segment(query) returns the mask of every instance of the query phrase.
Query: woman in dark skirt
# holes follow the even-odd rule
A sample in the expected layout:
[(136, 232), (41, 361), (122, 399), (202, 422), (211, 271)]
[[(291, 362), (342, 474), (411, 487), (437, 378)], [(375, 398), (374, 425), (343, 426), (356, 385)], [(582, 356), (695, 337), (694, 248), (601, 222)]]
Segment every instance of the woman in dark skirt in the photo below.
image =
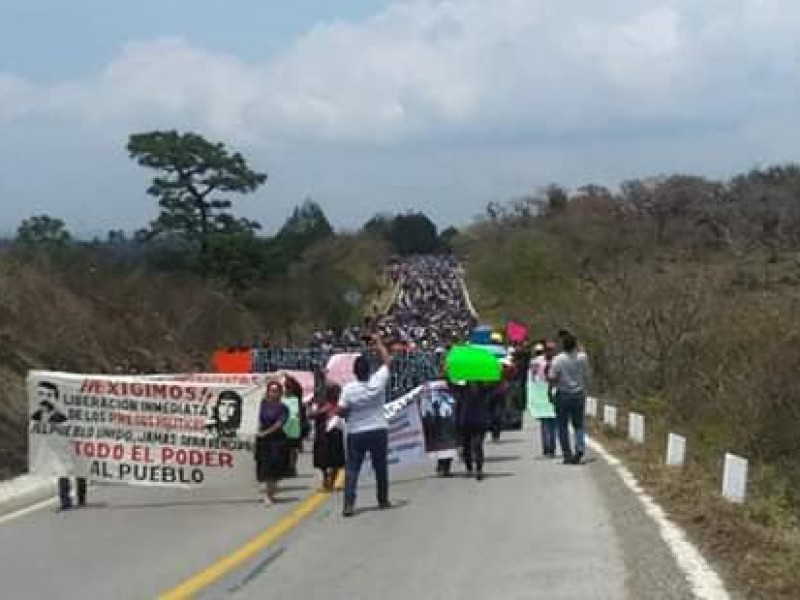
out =
[(314, 402), (310, 415), (314, 420), (313, 466), (322, 472), (322, 488), (328, 491), (333, 490), (338, 472), (345, 464), (344, 438), (343, 431), (338, 427), (330, 427), (332, 419), (338, 418), (336, 414), (341, 387), (337, 385), (330, 385), (325, 387), (324, 396)]
[(265, 494), (264, 503), (268, 505), (274, 504), (279, 480), (286, 474), (288, 459), (288, 451), (285, 434), (283, 428), (290, 413), (282, 402), (283, 390), (281, 384), (276, 381), (271, 381), (267, 386), (265, 398), (261, 401), (259, 412), (259, 431), (256, 438), (256, 446), (255, 453), (258, 482), (265, 484)]

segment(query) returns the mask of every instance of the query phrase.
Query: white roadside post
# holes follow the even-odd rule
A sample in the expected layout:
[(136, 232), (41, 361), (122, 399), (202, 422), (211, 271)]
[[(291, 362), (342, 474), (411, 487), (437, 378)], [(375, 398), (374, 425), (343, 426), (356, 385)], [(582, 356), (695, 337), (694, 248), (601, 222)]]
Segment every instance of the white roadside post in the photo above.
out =
[(677, 434), (669, 433), (668, 436), (666, 464), (674, 467), (683, 466), (685, 461), (686, 445), (686, 438)]
[(617, 424), (617, 407), (612, 405), (604, 405), (604, 424), (611, 427), (616, 428)]
[(585, 410), (586, 415), (595, 418), (597, 415), (597, 399), (593, 397), (587, 397), (586, 404), (586, 412)]
[(640, 444), (644, 444), (645, 438), (645, 420), (643, 415), (635, 412), (630, 412), (628, 419), (628, 431), (629, 439)]
[(744, 503), (746, 494), (748, 463), (747, 459), (738, 456), (727, 452), (725, 456), (723, 473), (722, 494), (728, 500), (735, 503)]

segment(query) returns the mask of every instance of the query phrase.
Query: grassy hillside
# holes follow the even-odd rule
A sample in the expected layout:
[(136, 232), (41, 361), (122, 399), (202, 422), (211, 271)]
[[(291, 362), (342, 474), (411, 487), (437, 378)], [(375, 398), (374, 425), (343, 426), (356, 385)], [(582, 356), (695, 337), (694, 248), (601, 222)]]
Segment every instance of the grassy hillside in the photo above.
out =
[[(650, 424), (648, 448), (631, 456), (643, 477), (688, 527), (718, 555), (729, 557), (735, 579), (756, 598), (795, 598), (800, 591), (796, 546), (800, 487), (800, 391), (796, 374), (800, 358), (800, 271), (798, 235), (800, 228), (800, 178), (796, 169), (779, 169), (718, 183), (679, 177), (613, 195), (604, 190), (580, 191), (571, 198), (545, 197), (502, 207), (460, 237), (461, 250), (469, 255), (468, 281), (475, 304), (484, 317), (499, 324), (511, 317), (531, 323), (535, 336), (551, 336), (562, 326), (574, 329), (590, 351), (595, 375), (595, 392), (626, 408), (645, 413)], [(722, 457), (727, 450), (749, 458), (751, 467), (747, 505), (733, 508), (718, 499)], [(666, 431), (678, 431), (689, 438), (689, 465), (683, 473), (659, 469)]]
[[(85, 372), (121, 373), (207, 369), (210, 352), (218, 346), (268, 338), (274, 344), (307, 342), (312, 330), (354, 321), (381, 290), (375, 275), (386, 261), (385, 246), (369, 237), (336, 235), (313, 246), (289, 267), (287, 275), (234, 292), (228, 285), (190, 275), (168, 274), (109, 260), (86, 249), (74, 248), (34, 255), (7, 251), (0, 256), (0, 450), (0, 478), (26, 470), (26, 433), (27, 403), (23, 387), (26, 371), (36, 368)], [(364, 306), (345, 303), (344, 293), (352, 288), (361, 292)]]

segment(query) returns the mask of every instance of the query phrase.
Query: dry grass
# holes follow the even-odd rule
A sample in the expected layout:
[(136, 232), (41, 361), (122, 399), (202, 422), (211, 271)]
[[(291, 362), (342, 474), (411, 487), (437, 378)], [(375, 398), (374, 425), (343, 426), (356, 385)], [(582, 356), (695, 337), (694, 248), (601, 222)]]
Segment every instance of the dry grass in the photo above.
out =
[(685, 529), (692, 540), (723, 575), (728, 586), (736, 596), (754, 600), (794, 600), (800, 597), (800, 530), (785, 523), (777, 524), (774, 519), (785, 515), (786, 508), (777, 503), (776, 499), (759, 493), (760, 485), (755, 484), (746, 505), (735, 505), (723, 499), (720, 493), (721, 469), (714, 471), (699, 461), (696, 455), (689, 454), (684, 468), (671, 468), (664, 465), (666, 428), (657, 428), (647, 432), (651, 440), (643, 447), (627, 441), (619, 431), (625, 431), (627, 426), (624, 419), (616, 432), (594, 423), (592, 434), (631, 468), (641, 484), (667, 511), (671, 519)]
[(28, 369), (41, 369), (101, 373), (166, 372), (209, 369), (208, 358), (217, 347), (267, 338), (274, 344), (307, 342), (311, 329), (339, 321), (352, 322), (360, 317), (362, 307), (346, 305), (342, 297), (347, 289), (358, 289), (365, 301), (381, 291), (374, 275), (386, 261), (385, 248), (368, 237), (340, 235), (312, 248), (292, 267), (290, 277), (236, 294), (222, 286), (192, 276), (166, 275), (135, 268), (110, 265), (83, 251), (66, 257), (21, 257), (8, 252), (0, 257), (0, 479), (26, 470), (26, 426), (27, 404), (23, 382)]
[(139, 272), (119, 273), (109, 267), (74, 265), (67, 269), (42, 261), (18, 261), (7, 257), (0, 261), (0, 401), (0, 477), (16, 474), (26, 469), (26, 428), (27, 403), (24, 390), (24, 378), (28, 370), (35, 368), (84, 372), (133, 372), (183, 370), (205, 367), (211, 351), (215, 346), (249, 338), (260, 331), (259, 319), (225, 294), (203, 282), (190, 279), (183, 280)]
[[(675, 241), (653, 241), (646, 216), (633, 218), (611, 212), (600, 215), (567, 214), (533, 224), (479, 225), (462, 240), (469, 257), (469, 287), (481, 315), (499, 326), (510, 317), (530, 322), (534, 336), (552, 336), (560, 326), (576, 330), (593, 360), (594, 391), (614, 398), (621, 407), (646, 414), (649, 440), (646, 451), (618, 442), (618, 433), (605, 431), (604, 437), (625, 457), (651, 492), (660, 499), (711, 558), (718, 561), (732, 586), (751, 598), (800, 599), (800, 555), (798, 523), (800, 496), (800, 391), (796, 378), (800, 357), (800, 264), (791, 251), (777, 252), (752, 244), (747, 252), (688, 243), (700, 230), (681, 224), (680, 213), (670, 223), (676, 233)], [(723, 456), (727, 450), (748, 458), (751, 466), (747, 504), (734, 507), (721, 499), (719, 491)], [(690, 463), (683, 472), (662, 468), (667, 428), (689, 438)]]

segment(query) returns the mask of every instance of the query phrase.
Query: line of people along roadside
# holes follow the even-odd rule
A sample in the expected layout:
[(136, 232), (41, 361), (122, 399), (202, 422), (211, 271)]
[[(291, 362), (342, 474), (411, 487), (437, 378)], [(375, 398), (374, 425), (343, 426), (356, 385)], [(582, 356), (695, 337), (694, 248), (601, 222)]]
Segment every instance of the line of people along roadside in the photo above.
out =
[[(307, 414), (302, 416), (284, 402), (287, 393), (277, 381), (270, 384), (260, 410), (260, 432), (256, 446), (257, 476), (264, 486), (266, 504), (276, 501), (278, 481), (297, 472), (287, 466), (289, 439), (287, 431), (293, 431), (295, 447), (299, 447), (305, 435), (302, 424), (288, 428), (291, 418), (301, 422), (306, 417), (314, 423), (313, 466), (320, 471), (323, 490), (331, 491), (342, 468), (345, 475), (343, 516), (355, 515), (358, 481), (365, 458), (369, 454), (376, 482), (376, 498), (379, 509), (390, 508), (388, 460), (388, 424), (383, 410), (390, 373), (391, 356), (379, 333), (370, 338), (370, 347), (379, 359), (379, 368), (371, 374), (369, 357), (365, 352), (354, 361), (354, 381), (342, 387), (330, 383), (312, 402)], [(556, 343), (544, 340), (535, 344), (531, 357), (524, 344), (518, 344), (509, 364), (516, 362), (527, 378), (548, 384), (548, 397), (554, 406), (555, 417), (539, 419), (539, 445), (545, 458), (555, 458), (559, 445), (564, 464), (580, 464), (585, 456), (584, 418), (589, 371), (587, 355), (571, 332), (561, 331), (559, 336), (561, 351), (556, 352)], [(505, 395), (525, 394), (514, 388), (520, 380), (515, 369), (506, 371), (505, 381), (498, 384), (450, 382), (449, 389), (455, 401), (456, 434), (460, 457), (467, 474), (482, 482), (485, 477), (484, 443), (488, 434), (494, 434), (497, 421), (495, 408)], [(444, 477), (452, 476), (453, 457), (437, 461), (437, 474)]]

